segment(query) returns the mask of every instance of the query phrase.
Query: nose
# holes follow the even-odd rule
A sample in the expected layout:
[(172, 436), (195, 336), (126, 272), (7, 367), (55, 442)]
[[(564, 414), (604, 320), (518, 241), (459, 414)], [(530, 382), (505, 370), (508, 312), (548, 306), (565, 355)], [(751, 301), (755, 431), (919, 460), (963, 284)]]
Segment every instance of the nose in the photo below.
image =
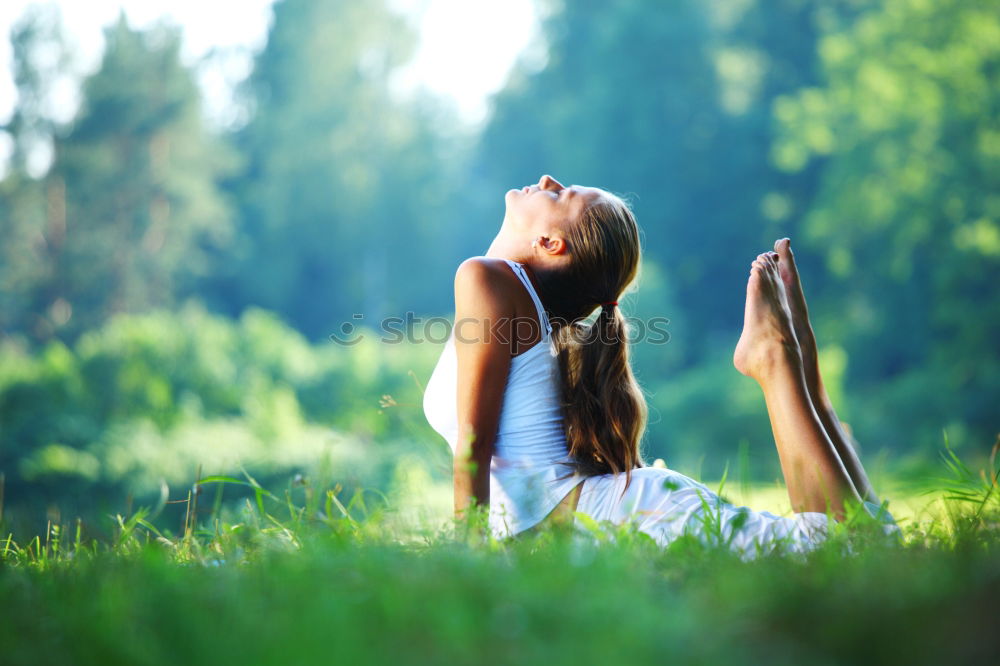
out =
[(544, 174), (539, 181), (539, 188), (542, 189), (558, 191), (564, 189), (564, 186), (558, 181), (553, 178), (550, 175)]

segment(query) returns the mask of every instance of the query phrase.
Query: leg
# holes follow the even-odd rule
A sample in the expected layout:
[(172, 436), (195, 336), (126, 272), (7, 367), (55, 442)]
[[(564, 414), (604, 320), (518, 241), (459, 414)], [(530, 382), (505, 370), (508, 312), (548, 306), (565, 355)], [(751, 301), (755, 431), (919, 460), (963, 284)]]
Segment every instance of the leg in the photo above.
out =
[(803, 363), (778, 268), (778, 256), (775, 252), (761, 255), (753, 262), (747, 288), (744, 328), (734, 354), (734, 364), (739, 371), (755, 379), (763, 390), (782, 469), (793, 508), (797, 512), (807, 511), (824, 512), (831, 510), (839, 518), (845, 515), (844, 504), (848, 501), (861, 500), (814, 407), (807, 387)]
[(814, 408), (821, 422), (861, 497), (878, 505), (878, 501), (851, 439), (838, 418), (823, 384), (818, 363), (818, 352), (814, 334), (808, 316), (808, 309), (788, 238), (777, 240), (773, 248), (779, 256), (778, 265), (792, 319), (794, 331), (800, 347), (806, 384)]

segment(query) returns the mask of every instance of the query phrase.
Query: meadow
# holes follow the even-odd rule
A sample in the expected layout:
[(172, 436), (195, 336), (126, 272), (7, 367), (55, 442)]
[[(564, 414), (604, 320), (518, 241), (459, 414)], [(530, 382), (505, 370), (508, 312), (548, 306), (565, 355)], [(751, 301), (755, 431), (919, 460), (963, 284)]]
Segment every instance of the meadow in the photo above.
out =
[[(388, 498), (370, 491), (312, 488), (307, 478), (291, 479), (283, 493), (265, 489), (251, 477), (204, 477), (180, 504), (182, 528), (173, 532), (156, 523), (167, 516), (164, 505), (115, 516), (109, 538), (87, 537), (80, 524), (50, 525), (47, 534), (18, 544), (11, 535), (0, 541), (0, 652), (3, 664), (188, 664), (697, 663), (842, 664), (871, 663), (996, 663), (1000, 650), (996, 628), (1000, 610), (1000, 502), (995, 455), (989, 468), (973, 470), (946, 450), (940, 476), (919, 488), (901, 483), (891, 491), (903, 538), (887, 538), (866, 524), (842, 524), (822, 547), (804, 556), (769, 554), (744, 562), (720, 545), (685, 537), (663, 549), (639, 532), (607, 526), (549, 530), (506, 542), (484, 539), (474, 524), (455, 524), (446, 518), (447, 488), (415, 482), (410, 493)], [(740, 483), (722, 491), (734, 501), (781, 510), (780, 488)]]
[[(1000, 422), (1000, 17), (996, 0), (720, 0), (538, 1), (536, 34), (473, 123), (445, 95), (399, 89), (425, 37), (419, 13), (442, 2), (274, 0), (263, 42), (244, 51), (217, 42), (193, 61), (192, 40), (226, 31), (182, 21), (133, 22), (165, 2), (123, 3), (92, 60), (74, 34), (80, 2), (16, 2), (4, 40), (11, 74), (0, 127), (0, 664), (395, 664), (534, 663), (1000, 664), (1000, 499), (996, 439)], [(808, 556), (769, 554), (744, 562), (719, 544), (683, 538), (665, 549), (627, 528), (554, 529), (499, 543), (451, 519), (451, 451), (425, 421), (421, 398), (445, 337), (432, 323), (451, 325), (455, 266), (487, 249), (505, 216), (505, 194), (548, 173), (567, 183), (597, 185), (629, 198), (643, 231), (642, 275), (620, 304), (634, 332), (632, 364), (651, 408), (643, 454), (717, 488), (737, 505), (788, 513), (761, 389), (733, 369), (732, 350), (740, 334), (748, 262), (778, 238), (791, 237), (806, 288), (826, 387), (841, 419), (857, 436), (865, 466), (902, 528), (897, 541), (861, 521), (848, 522)], [(668, 337), (644, 335), (666, 320)], [(233, 0), (234, 19), (250, 10)]]

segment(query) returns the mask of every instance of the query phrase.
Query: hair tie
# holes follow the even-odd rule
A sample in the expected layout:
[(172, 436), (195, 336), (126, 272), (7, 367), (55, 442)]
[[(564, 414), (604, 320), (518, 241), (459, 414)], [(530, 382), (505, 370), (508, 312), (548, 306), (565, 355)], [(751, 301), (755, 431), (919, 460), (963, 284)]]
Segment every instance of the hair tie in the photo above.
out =
[(603, 307), (613, 307), (618, 305), (618, 301), (608, 301), (610, 302), (601, 303), (602, 308)]

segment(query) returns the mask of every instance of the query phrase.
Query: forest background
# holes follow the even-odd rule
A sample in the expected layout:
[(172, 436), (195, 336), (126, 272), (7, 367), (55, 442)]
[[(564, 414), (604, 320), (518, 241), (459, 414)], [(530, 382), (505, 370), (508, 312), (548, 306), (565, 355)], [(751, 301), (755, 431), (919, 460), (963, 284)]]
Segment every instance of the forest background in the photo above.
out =
[[(422, 419), (421, 390), (439, 353), (452, 305), (453, 272), (462, 258), (483, 253), (503, 217), (503, 193), (551, 173), (564, 182), (596, 185), (629, 196), (645, 233), (642, 281), (622, 306), (637, 323), (668, 317), (669, 341), (637, 341), (634, 364), (652, 409), (644, 453), (690, 474), (717, 479), (732, 464), (746, 477), (767, 482), (780, 476), (760, 390), (731, 367), (749, 262), (779, 237), (791, 236), (803, 274), (829, 389), (872, 466), (885, 476), (921, 476), (945, 443), (969, 458), (986, 457), (1000, 427), (1000, 12), (993, 0), (893, 0), (541, 1), (542, 39), (520, 60), (480, 126), (468, 127), (446, 101), (425, 93), (400, 96), (391, 81), (414, 53), (415, 29), (383, 2), (284, 0), (275, 3), (267, 41), (237, 95), (238, 112), (224, 127), (207, 119), (195, 68), (182, 64), (180, 29), (166, 25), (136, 30), (123, 18), (109, 29), (100, 66), (82, 80), (80, 109), (68, 123), (51, 114), (53, 87), (75, 67), (58, 12), (44, 5), (32, 7), (10, 33), (18, 101), (2, 132), (12, 149), (0, 186), (0, 515), (5, 531), (33, 533), (68, 516), (97, 517), (131, 503), (184, 495), (197, 476), (251, 474), (262, 480), (321, 478), (347, 486), (426, 495), (448, 485), (447, 447)], [(419, 322), (402, 341), (379, 324), (408, 314)]]

